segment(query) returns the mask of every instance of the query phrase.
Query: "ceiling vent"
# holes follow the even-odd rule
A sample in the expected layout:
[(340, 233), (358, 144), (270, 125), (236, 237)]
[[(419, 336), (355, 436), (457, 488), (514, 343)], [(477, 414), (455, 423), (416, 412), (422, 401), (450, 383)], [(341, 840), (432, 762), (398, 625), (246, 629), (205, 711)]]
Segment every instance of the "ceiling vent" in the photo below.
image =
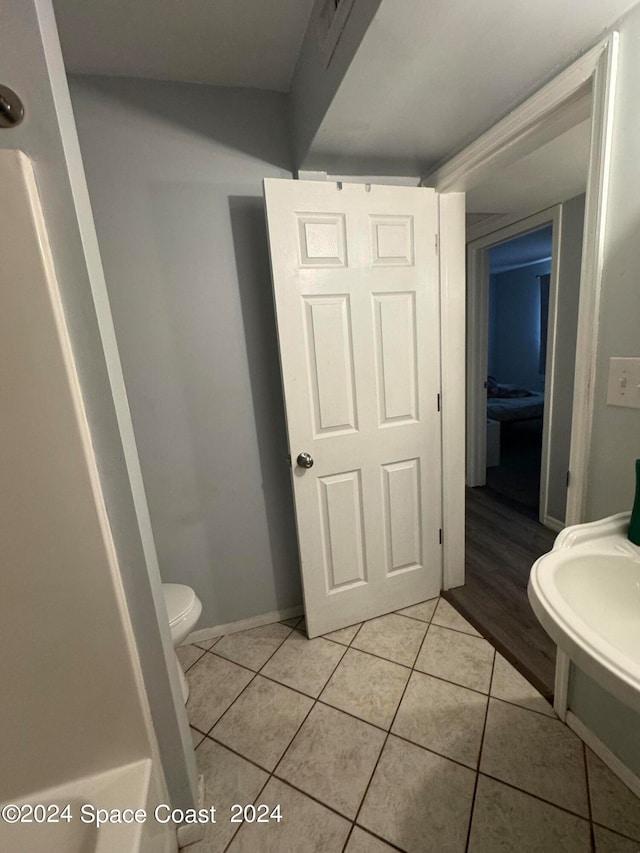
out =
[(355, 0), (321, 0), (318, 18), (318, 33), (320, 53), (324, 63), (325, 68), (329, 66), (343, 33)]

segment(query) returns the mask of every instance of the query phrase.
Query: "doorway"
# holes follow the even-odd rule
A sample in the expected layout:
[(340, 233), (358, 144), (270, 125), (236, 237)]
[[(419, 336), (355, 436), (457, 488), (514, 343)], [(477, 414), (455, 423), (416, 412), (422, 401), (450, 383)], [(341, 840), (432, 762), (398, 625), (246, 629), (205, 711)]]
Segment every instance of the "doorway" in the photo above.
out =
[(541, 478), (544, 416), (551, 402), (545, 392), (553, 229), (552, 224), (489, 247), (489, 282), (488, 353), (485, 483), (488, 489), (526, 514), (536, 518), (540, 515), (540, 493), (546, 491), (546, 482)]
[[(466, 586), (449, 592), (449, 599), (550, 699), (553, 692), (556, 648), (535, 617), (528, 603), (527, 586), (530, 569), (537, 558), (551, 549), (557, 532), (565, 526), (570, 462), (583, 231), (591, 129), (589, 118), (582, 115), (577, 123), (467, 192), (470, 215), (467, 249), (467, 479), (466, 510)], [(541, 209), (529, 214), (527, 206), (538, 203)]]

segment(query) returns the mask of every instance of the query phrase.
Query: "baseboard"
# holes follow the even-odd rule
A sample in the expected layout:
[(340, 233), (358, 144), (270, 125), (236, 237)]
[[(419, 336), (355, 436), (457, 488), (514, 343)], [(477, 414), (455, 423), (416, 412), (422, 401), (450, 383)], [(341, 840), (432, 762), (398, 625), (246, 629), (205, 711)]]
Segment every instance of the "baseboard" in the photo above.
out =
[(191, 644), (246, 630), (252, 628), (304, 615), (304, 609), (302, 605), (298, 606), (251, 617), (231, 623), (196, 630), (187, 637), (183, 644)]
[(573, 712), (568, 711), (566, 717), (566, 723), (603, 762), (617, 777), (627, 787), (638, 797), (640, 797), (640, 779), (593, 733)]
[[(204, 824), (198, 823), (185, 823), (177, 827), (177, 838), (180, 850), (188, 846), (199, 842), (204, 836)], [(200, 774), (198, 780), (198, 794), (197, 809), (207, 808), (210, 804), (205, 804), (204, 799), (205, 795), (204, 778), (203, 774)]]
[(545, 516), (543, 521), (543, 525), (547, 527), (556, 532), (561, 532), (566, 527), (565, 523), (553, 517), (549, 516)]

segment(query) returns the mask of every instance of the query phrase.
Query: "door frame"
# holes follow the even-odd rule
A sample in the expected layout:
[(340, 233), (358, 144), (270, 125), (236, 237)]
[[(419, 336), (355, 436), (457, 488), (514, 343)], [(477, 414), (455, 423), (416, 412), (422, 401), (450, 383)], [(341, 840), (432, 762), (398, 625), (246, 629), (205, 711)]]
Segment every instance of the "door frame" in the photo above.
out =
[(464, 381), (466, 360), (465, 231), (465, 192), (448, 192), (438, 195), (439, 217), (441, 389), (441, 404), (443, 551), (442, 556), (442, 589), (447, 590), (465, 584), (465, 385)]
[(491, 247), (551, 224), (552, 228), (552, 246), (549, 297), (545, 392), (540, 479), (539, 518), (542, 524), (559, 531), (565, 526), (563, 521), (549, 517), (547, 496), (550, 465), (550, 437), (552, 428), (557, 334), (557, 309), (559, 286), (559, 267), (562, 215), (562, 206), (560, 203), (468, 243), (467, 250), (468, 288), (467, 313), (467, 486), (480, 486), (486, 484), (486, 437), (487, 409), (486, 378), (488, 371), (488, 315), (490, 280), (488, 261), (488, 252)]
[[(438, 193), (463, 192), (507, 163), (513, 162), (538, 145), (546, 134), (566, 125), (566, 110), (574, 107), (590, 88), (592, 98), (591, 121), (591, 142), (586, 192), (584, 235), (581, 268), (581, 288), (577, 331), (576, 366), (566, 524), (580, 523), (584, 518), (588, 482), (587, 477), (593, 423), (595, 372), (595, 352), (593, 344), (598, 335), (600, 294), (603, 264), (603, 251), (612, 141), (612, 132), (619, 35), (612, 32), (526, 101), (457, 155), (438, 167), (421, 180), (421, 185), (433, 187)], [(464, 518), (464, 502), (457, 501), (452, 505), (445, 505), (445, 529), (458, 530)], [(451, 318), (443, 317), (442, 335), (451, 346), (465, 347), (458, 322), (444, 325)], [(445, 447), (444, 470), (449, 470)], [(446, 395), (442, 405), (447, 406)]]

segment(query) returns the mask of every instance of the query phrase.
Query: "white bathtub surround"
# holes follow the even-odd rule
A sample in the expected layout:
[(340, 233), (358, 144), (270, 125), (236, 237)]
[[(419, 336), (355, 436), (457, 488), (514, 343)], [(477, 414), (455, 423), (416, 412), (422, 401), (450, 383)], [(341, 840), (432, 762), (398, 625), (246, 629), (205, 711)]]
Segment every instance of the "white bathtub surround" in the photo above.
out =
[[(58, 823), (9, 823), (0, 820), (0, 849), (20, 853), (49, 853), (54, 850), (70, 853), (156, 853), (176, 851), (175, 827), (170, 823), (171, 833), (167, 833), (167, 827), (152, 817), (158, 801), (154, 792), (151, 778), (152, 762), (146, 759), (79, 779), (72, 782), (34, 793), (17, 801), (14, 805), (37, 804), (49, 806), (48, 814), (53, 815), (52, 806), (71, 806)], [(97, 809), (123, 813), (125, 809), (131, 810), (130, 822), (112, 822)], [(65, 814), (70, 814), (71, 820), (65, 820)], [(142, 812), (146, 813), (146, 819), (142, 820)], [(139, 811), (137, 819), (132, 814)], [(99, 826), (97, 818), (103, 823)]]

